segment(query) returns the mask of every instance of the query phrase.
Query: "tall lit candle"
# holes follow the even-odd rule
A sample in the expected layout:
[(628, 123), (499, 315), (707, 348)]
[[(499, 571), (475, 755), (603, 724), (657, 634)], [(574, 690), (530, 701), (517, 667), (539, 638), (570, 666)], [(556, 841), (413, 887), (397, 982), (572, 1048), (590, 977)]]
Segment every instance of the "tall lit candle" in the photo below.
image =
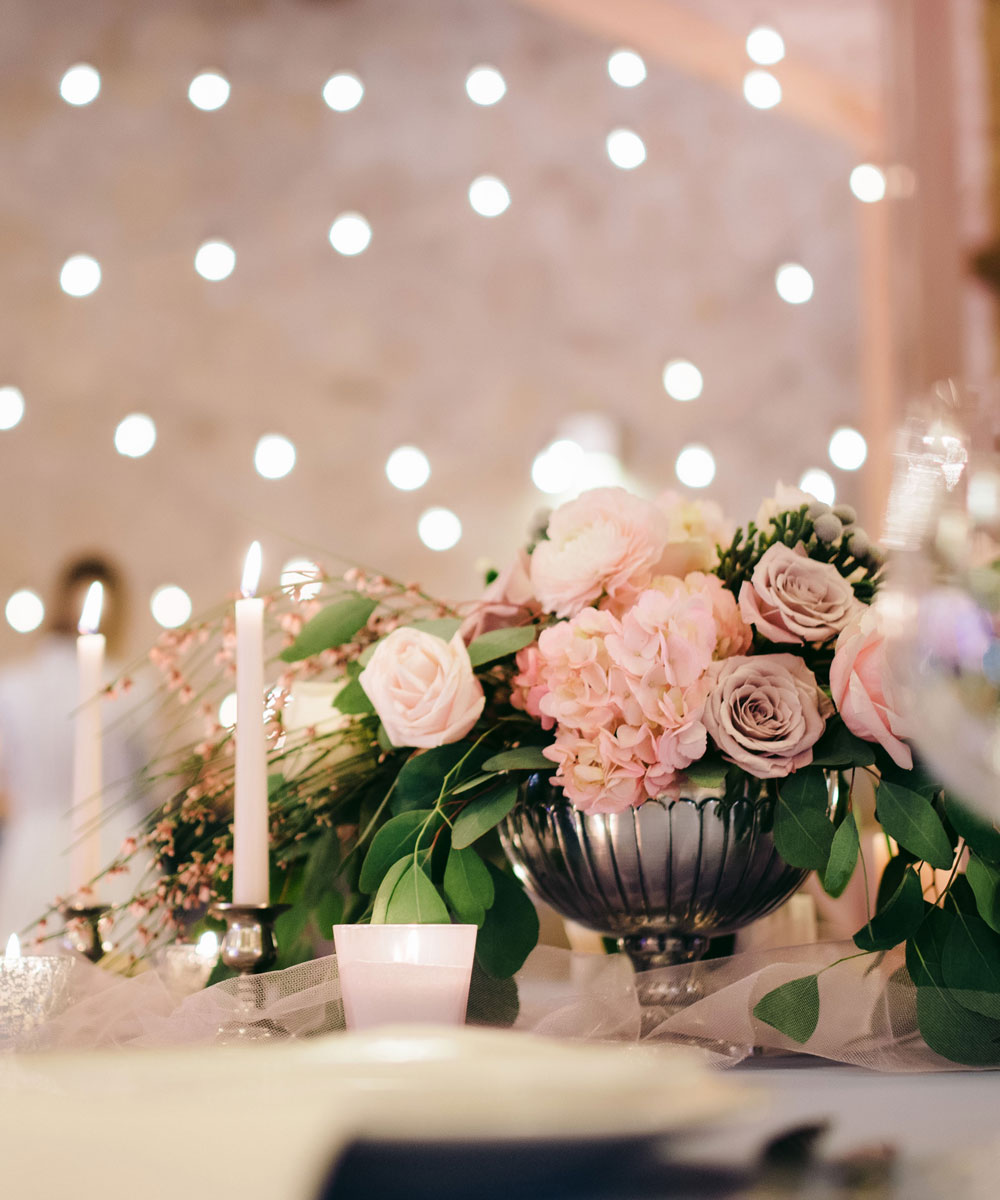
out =
[(98, 580), (90, 585), (84, 602), (78, 627), (79, 635), (77, 642), (78, 703), (75, 716), (72, 824), (73, 844), (71, 855), (71, 888), (74, 894), (93, 880), (101, 868), (100, 835), (102, 774), (102, 735), (99, 696), (103, 683), (105, 639), (98, 631), (103, 601), (103, 586)]
[(267, 904), (269, 900), (268, 809), (265, 728), (263, 718), (264, 670), (263, 653), (263, 601), (255, 596), (261, 572), (261, 546), (255, 541), (247, 554), (241, 587), (242, 598), (236, 602), (237, 670), (237, 708), (234, 813), (234, 847), (233, 902), (239, 904)]

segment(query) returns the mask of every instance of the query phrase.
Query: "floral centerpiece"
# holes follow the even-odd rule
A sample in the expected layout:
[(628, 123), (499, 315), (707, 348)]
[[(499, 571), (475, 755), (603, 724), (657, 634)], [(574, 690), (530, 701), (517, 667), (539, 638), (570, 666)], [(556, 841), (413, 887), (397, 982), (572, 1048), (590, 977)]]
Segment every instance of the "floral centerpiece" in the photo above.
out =
[[(590, 491), (554, 511), (545, 529), (470, 609), (458, 610), (404, 584), (358, 570), (273, 593), (268, 602), (278, 678), (269, 696), (272, 896), (292, 906), (278, 927), (284, 965), (310, 957), (336, 921), (471, 922), (480, 926), (476, 961), (485, 974), (502, 979), (515, 973), (538, 939), (536, 913), (505, 859), (495, 829), (515, 805), (525, 775), (546, 770), (571, 804), (588, 813), (618, 813), (692, 785), (751, 785), (773, 802), (773, 842), (787, 865), (816, 872), (831, 895), (842, 893), (859, 862), (857, 799), (862, 782), (876, 793), (877, 815), (892, 851), (873, 912), (855, 938), (858, 955), (880, 956), (903, 944), (922, 1037), (938, 1052), (961, 1063), (1000, 1060), (1000, 832), (962, 809), (914, 762), (887, 657), (883, 617), (874, 601), (883, 576), (883, 558), (846, 506), (831, 508), (794, 489), (780, 488), (745, 529), (730, 530), (716, 506), (667, 495), (653, 502), (614, 487)], [(211, 900), (227, 897), (232, 867), (233, 730), (217, 723), (217, 692), (233, 669), (233, 628), (228, 616), (165, 635), (152, 654), (181, 713), (206, 723), (204, 734), (149, 772), (171, 795), (111, 869), (121, 871), (138, 852), (151, 857), (154, 868), (119, 921), (119, 939), (131, 939), (135, 955), (202, 917)], [(804, 1044), (819, 1020), (819, 986), (815, 973), (773, 990), (758, 1003), (754, 1015)], [(827, 772), (840, 779), (839, 801), (831, 812)], [(927, 883), (925, 868), (948, 873), (945, 883)]]

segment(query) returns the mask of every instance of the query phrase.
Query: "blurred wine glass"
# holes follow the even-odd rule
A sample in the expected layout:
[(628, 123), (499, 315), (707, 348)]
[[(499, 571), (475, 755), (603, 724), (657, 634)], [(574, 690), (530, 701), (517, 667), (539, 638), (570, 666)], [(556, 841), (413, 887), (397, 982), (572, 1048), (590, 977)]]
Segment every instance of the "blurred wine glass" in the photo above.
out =
[(883, 542), (893, 554), (888, 581), (879, 599), (894, 665), (903, 687), (900, 701), (910, 739), (937, 778), (962, 801), (992, 819), (1000, 816), (1000, 403), (996, 389), (973, 392), (948, 381), (909, 408), (898, 439)]

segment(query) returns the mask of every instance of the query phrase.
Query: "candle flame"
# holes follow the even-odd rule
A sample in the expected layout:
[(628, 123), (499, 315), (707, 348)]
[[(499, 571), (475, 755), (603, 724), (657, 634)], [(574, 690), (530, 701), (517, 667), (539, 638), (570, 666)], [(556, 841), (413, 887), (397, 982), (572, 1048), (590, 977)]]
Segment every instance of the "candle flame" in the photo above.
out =
[(253, 597), (256, 593), (260, 578), (262, 559), (261, 547), (259, 541), (254, 541), (249, 549), (245, 562), (241, 586), (241, 593), (244, 598)]
[(7, 941), (5, 953), (4, 957), (6, 961), (16, 960), (22, 958), (19, 939), (16, 933), (12, 933)]
[(219, 943), (217, 934), (214, 931), (208, 930), (201, 935), (196, 945), (196, 952), (198, 956), (207, 960), (214, 961), (217, 959), (219, 951)]
[(103, 585), (98, 579), (90, 584), (82, 609), (77, 631), (81, 634), (96, 633), (99, 627), (103, 603)]

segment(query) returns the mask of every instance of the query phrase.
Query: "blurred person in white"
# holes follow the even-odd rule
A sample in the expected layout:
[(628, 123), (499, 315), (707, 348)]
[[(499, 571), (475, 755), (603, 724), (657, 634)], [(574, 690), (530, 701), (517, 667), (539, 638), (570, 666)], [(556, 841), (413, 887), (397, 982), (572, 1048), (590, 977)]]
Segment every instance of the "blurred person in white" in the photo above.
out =
[[(84, 597), (92, 581), (101, 581), (104, 593), (100, 630), (106, 635), (105, 682), (111, 682), (120, 672), (118, 661), (125, 620), (125, 592), (119, 571), (101, 556), (95, 555), (70, 561), (60, 573), (51, 604), (48, 626), (32, 653), (0, 670), (0, 791), (5, 814), (0, 842), (0, 939), (22, 931), (44, 915), (57, 898), (69, 897), (74, 724), (72, 715), (77, 706), (76, 634)], [(148, 759), (139, 705), (132, 694), (102, 703), (104, 792), (102, 797), (101, 866), (113, 860), (126, 837), (133, 834), (150, 806), (141, 793), (138, 773)], [(96, 899), (104, 903), (121, 903), (133, 892), (136, 881), (127, 875), (102, 880)]]

